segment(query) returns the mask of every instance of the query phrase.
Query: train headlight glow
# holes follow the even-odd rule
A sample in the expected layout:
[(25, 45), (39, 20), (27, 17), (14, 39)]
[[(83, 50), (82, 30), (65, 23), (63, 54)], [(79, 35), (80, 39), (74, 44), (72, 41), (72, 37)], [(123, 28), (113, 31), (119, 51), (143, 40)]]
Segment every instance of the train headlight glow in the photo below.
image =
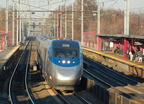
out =
[(60, 61), (57, 62), (60, 63)]
[(64, 60), (61, 62), (64, 64), (67, 62)]
[(50, 78), (51, 79), (52, 79), (51, 75)]
[(75, 63), (75, 61), (72, 62)]
[(70, 61), (67, 61), (68, 64), (70, 64)]

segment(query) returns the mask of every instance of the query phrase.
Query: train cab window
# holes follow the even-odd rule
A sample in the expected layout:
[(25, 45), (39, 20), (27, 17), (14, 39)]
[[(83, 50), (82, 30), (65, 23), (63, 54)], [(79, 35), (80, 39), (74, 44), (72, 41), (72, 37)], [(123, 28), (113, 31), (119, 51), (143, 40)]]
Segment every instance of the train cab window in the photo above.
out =
[(56, 52), (55, 57), (60, 58), (65, 58), (65, 50), (63, 49), (56, 49), (55, 52)]
[(58, 58), (69, 58), (73, 59), (78, 57), (77, 54), (77, 50), (75, 49), (55, 49), (55, 55), (54, 56)]
[(69, 58), (73, 58), (71, 59), (77, 58), (77, 54), (76, 50), (68, 50), (67, 53), (67, 57)]

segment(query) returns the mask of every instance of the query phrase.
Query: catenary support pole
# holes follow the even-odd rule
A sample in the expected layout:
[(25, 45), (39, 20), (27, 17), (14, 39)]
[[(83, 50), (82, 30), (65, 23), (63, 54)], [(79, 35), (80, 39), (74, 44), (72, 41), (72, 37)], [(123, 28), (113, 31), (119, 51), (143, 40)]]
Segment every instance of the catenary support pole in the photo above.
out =
[(17, 18), (16, 18), (17, 22), (16, 26), (17, 24), (16, 29), (17, 29), (16, 34), (16, 45), (18, 45), (18, 24), (19, 20), (18, 22), (18, 12), (16, 13), (17, 15), (16, 17), (17, 17)]
[(74, 0), (73, 0), (72, 5), (72, 40), (74, 40), (74, 11), (73, 13), (74, 9)]
[(5, 28), (6, 32), (6, 42), (5, 46), (7, 47), (5, 47), (7, 50), (8, 44), (8, 0), (6, 0), (6, 13), (5, 11), (6, 15), (6, 24)]
[[(15, 36), (14, 38), (15, 32), (15, 12), (13, 12), (12, 16), (13, 14), (12, 21), (12, 46), (14, 46), (15, 42), (14, 44)], [(13, 2), (13, 11), (14, 9), (14, 0)]]
[(66, 0), (65, 1), (65, 38), (67, 38), (67, 9), (66, 4)]
[(98, 0), (98, 10), (97, 14), (98, 12), (97, 23), (97, 34), (100, 34), (100, 0)]
[(81, 0), (81, 44), (83, 47), (83, 0)]
[(129, 35), (129, 0), (124, 0), (125, 4), (124, 17), (124, 35)]

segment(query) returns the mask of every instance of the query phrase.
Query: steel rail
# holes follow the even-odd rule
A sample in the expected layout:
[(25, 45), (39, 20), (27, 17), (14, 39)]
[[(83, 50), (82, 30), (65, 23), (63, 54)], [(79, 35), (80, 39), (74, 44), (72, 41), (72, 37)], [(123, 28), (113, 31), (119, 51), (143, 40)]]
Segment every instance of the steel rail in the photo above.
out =
[(31, 44), (30, 51), (28, 55), (28, 60), (26, 66), (25, 80), (25, 83), (26, 91), (29, 97), (32, 104), (35, 104), (30, 93), (28, 86), (28, 71), (29, 67), (30, 55), (32, 48), (32, 41)]
[(19, 59), (15, 67), (10, 79), (9, 84), (9, 93), (10, 103), (13, 104), (14, 104), (12, 97), (11, 89), (12, 87), (12, 82), (14, 78), (14, 76), (16, 73), (18, 66), (20, 63), (25, 53), (27, 48), (28, 48), (30, 41), (30, 39), (24, 50), (22, 53), (22, 54)]
[[(119, 89), (116, 88), (112, 85), (104, 81), (91, 73), (86, 70), (83, 71), (88, 74), (95, 79), (99, 81), (103, 84), (108, 86), (115, 90), (117, 90), (121, 92), (125, 93), (125, 95), (130, 96), (128, 97), (134, 98), (132, 99), (140, 103), (144, 103), (143, 102), (142, 100), (137, 98), (130, 94), (126, 93)], [(93, 66), (95, 65), (90, 65)], [(87, 59), (88, 59), (88, 58), (87, 57)], [(92, 60), (91, 59), (91, 61), (92, 61)]]
[(75, 96), (81, 101), (85, 104), (92, 104), (88, 102), (88, 101), (81, 97), (75, 92), (74, 91), (74, 96)]

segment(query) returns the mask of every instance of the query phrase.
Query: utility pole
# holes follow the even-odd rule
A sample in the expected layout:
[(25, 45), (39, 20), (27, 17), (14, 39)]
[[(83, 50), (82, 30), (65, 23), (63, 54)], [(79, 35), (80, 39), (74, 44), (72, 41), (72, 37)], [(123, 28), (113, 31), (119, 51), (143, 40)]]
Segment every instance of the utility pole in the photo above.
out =
[[(14, 40), (15, 28), (15, 12), (14, 12), (13, 13), (13, 17), (12, 21), (13, 19), (12, 24), (12, 44), (14, 47)], [(13, 11), (14, 11), (14, 1), (13, 2)]]
[(60, 30), (61, 26), (60, 27), (61, 21), (60, 23), (61, 18), (60, 20), (62, 14), (59, 13), (58, 16), (58, 36), (59, 40), (61, 36), (60, 37), (61, 30), (60, 32), (61, 28)]
[(73, 0), (72, 5), (72, 40), (74, 40), (74, 11), (73, 13), (74, 9), (74, 0)]
[(6, 47), (7, 50), (8, 45), (8, 0), (6, 0), (6, 12), (5, 10), (6, 16), (6, 22), (5, 20), (6, 24), (5, 28), (6, 32), (6, 45), (5, 43)]
[[(22, 13), (21, 16), (21, 41), (24, 42), (24, 36), (25, 38), (24, 33), (24, 28), (25, 22), (23, 18), (25, 14), (26, 13)], [(24, 5), (21, 5), (21, 8), (24, 8)], [(24, 3), (27, 1), (20, 1)], [(26, 16), (25, 15), (25, 17), (26, 17)]]
[[(97, 0), (98, 6), (97, 10), (98, 8), (97, 15), (98, 13), (97, 22), (97, 34), (100, 34), (100, 0)], [(97, 37), (97, 44), (98, 42), (97, 46), (97, 50), (100, 51), (101, 51), (101, 45), (102, 41), (100, 37)]]
[[(124, 0), (125, 4), (124, 17), (124, 35), (129, 35), (129, 0)], [(128, 46), (127, 48), (128, 44), (128, 40), (126, 39), (122, 40), (124, 41), (124, 48), (123, 46), (124, 56), (123, 54), (125, 61), (126, 59), (126, 55), (127, 57), (126, 53)], [(131, 43), (130, 48), (133, 48), (131, 47), (133, 42), (132, 40), (130, 43), (130, 45)]]
[(66, 0), (65, 0), (65, 38), (67, 38), (67, 14), (66, 13), (67, 13)]
[(54, 21), (54, 26), (53, 24), (54, 28), (54, 35), (52, 36), (57, 37), (55, 36), (56, 32), (56, 28), (55, 30), (56, 24), (55, 26), (56, 22), (55, 17), (56, 19), (55, 14), (56, 13), (53, 13)]
[[(62, 18), (63, 12), (61, 12), (60, 21), (60, 38), (63, 38), (62, 28), (63, 26), (62, 27), (63, 22), (63, 18), (62, 20), (63, 16)], [(62, 5), (60, 5), (60, 11), (62, 11)], [(63, 0), (62, 3), (63, 5)]]
[(81, 44), (83, 47), (83, 0), (81, 0)]
[(21, 16), (22, 18), (21, 14), (22, 15), (21, 13), (23, 12), (20, 12), (21, 7), (21, 3), (20, 0), (19, 1), (19, 15), (20, 13), (19, 18), (20, 16), (19, 23), (19, 42), (21, 42), (21, 24), (22, 22), (21, 21)]
[(98, 9), (97, 14), (98, 14), (97, 21), (97, 34), (100, 34), (100, 0), (97, 1), (98, 5)]
[(125, 4), (124, 18), (124, 35), (129, 35), (129, 0), (124, 0)]
[[(17, 11), (16, 15), (17, 13), (17, 17), (16, 21), (17, 19), (17, 24), (15, 25), (17, 25), (16, 38), (16, 45), (18, 45), (18, 21), (19, 23), (18, 19), (19, 15), (18, 17), (18, 11)], [(18, 8), (16, 9), (18, 10)]]

